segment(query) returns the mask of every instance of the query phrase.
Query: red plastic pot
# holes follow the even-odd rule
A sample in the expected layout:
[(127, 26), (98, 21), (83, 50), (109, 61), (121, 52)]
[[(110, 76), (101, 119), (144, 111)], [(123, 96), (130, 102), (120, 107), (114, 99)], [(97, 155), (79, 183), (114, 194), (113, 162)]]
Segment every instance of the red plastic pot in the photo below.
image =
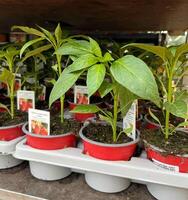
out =
[(30, 133), (27, 129), (28, 123), (25, 123), (23, 126), (23, 131), (26, 135), (26, 144), (34, 148), (44, 150), (54, 150), (61, 149), (69, 147), (75, 147), (76, 145), (76, 138), (75, 134), (70, 132), (65, 134), (59, 135), (51, 135), (45, 136), (47, 135), (41, 135)]
[[(144, 119), (145, 123), (145, 128), (148, 129), (159, 129), (160, 128), (159, 124), (153, 122), (148, 119), (148, 115), (145, 115)], [(188, 132), (188, 128), (186, 128), (180, 127), (182, 128), (177, 128), (177, 130)]]
[(148, 129), (159, 129), (160, 127), (158, 124), (153, 122), (148, 119), (148, 115), (145, 115), (144, 118), (145, 124), (145, 128)]
[(24, 135), (24, 134), (22, 130), (23, 123), (16, 125), (1, 127), (0, 128), (0, 141), (9, 141), (15, 139)]
[(183, 156), (169, 155), (164, 155), (164, 152), (160, 151), (156, 148), (154, 146), (150, 146), (146, 148), (147, 158), (155, 162), (155, 164), (157, 160), (158, 162), (156, 163), (164, 168), (172, 168), (177, 170), (174, 170), (180, 172), (184, 173), (187, 173), (188, 171), (188, 155)]
[[(74, 118), (78, 121), (82, 122), (87, 120), (89, 118), (95, 117), (95, 114), (93, 113), (74, 113)], [(72, 110), (77, 106), (80, 104), (76, 104), (70, 101), (68, 101), (69, 105), (69, 109)]]
[(80, 136), (82, 139), (84, 148), (83, 153), (96, 158), (104, 160), (109, 160), (114, 161), (123, 160), (128, 161), (133, 155), (136, 149), (137, 144), (139, 140), (139, 137), (134, 141), (128, 143), (122, 144), (106, 144), (90, 140), (83, 135), (82, 130), (87, 126), (83, 126), (80, 131)]
[(5, 112), (7, 110), (4, 108), (0, 108), (0, 112)]

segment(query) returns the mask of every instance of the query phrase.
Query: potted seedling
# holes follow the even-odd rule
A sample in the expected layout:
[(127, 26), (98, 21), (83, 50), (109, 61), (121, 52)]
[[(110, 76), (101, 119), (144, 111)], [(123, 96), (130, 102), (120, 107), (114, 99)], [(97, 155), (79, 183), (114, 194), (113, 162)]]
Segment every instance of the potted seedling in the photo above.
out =
[[(64, 101), (65, 95), (60, 95), (60, 103), (61, 105), (60, 112), (52, 113), (50, 120), (50, 134), (46, 135), (40, 134), (36, 134), (41, 131), (32, 132), (35, 130), (41, 129), (42, 124), (36, 123), (32, 123), (36, 126), (30, 131), (28, 131), (28, 122), (23, 126), (23, 130), (26, 134), (27, 140), (28, 145), (34, 148), (46, 150), (51, 150), (62, 149), (68, 147), (72, 147), (76, 146), (76, 135), (80, 128), (80, 123), (76, 122), (72, 119), (64, 119)], [(37, 53), (38, 54), (49, 49), (53, 49), (55, 51), (69, 39), (66, 36), (62, 31), (59, 23), (54, 32), (52, 33), (42, 27), (38, 27), (39, 29), (32, 28), (20, 26), (14, 26), (13, 29), (19, 29), (29, 34), (37, 36), (37, 38), (33, 40), (27, 42), (22, 48), (20, 52), (20, 57), (24, 53), (27, 48), (35, 44), (40, 43), (40, 44), (37, 48), (28, 52), (29, 55), (33, 55)], [(41, 164), (43, 163), (30, 162), (31, 172), (34, 176), (41, 179), (50, 180), (56, 180), (67, 176), (72, 172), (66, 168), (62, 169), (61, 167), (54, 167), (56, 166)], [(52, 67), (56, 73), (59, 78), (63, 72), (62, 65), (62, 56), (56, 54), (56, 63)], [(54, 84), (56, 81), (54, 78), (51, 82)], [(42, 40), (48, 43), (48, 44), (41, 43)], [(44, 171), (44, 173), (42, 177), (40, 171)], [(69, 83), (67, 79), (68, 85)]]
[[(1, 66), (0, 81), (7, 85), (6, 86), (8, 91), (8, 93), (7, 94), (10, 100), (10, 105), (5, 105), (1, 103), (0, 104), (1, 111), (2, 111), (0, 115), (0, 141), (3, 141), (7, 143), (9, 142), (13, 145), (14, 142), (10, 142), (13, 141), (17, 141), (24, 135), (22, 130), (22, 126), (26, 120), (26, 115), (23, 113), (15, 110), (15, 91), (17, 85), (16, 84), (16, 75), (19, 69), (19, 66), (16, 66), (16, 62), (18, 59), (18, 57), (20, 50), (13, 46), (9, 46), (4, 48), (4, 49), (0, 51), (0, 59), (6, 64), (3, 66)], [(1, 168), (13, 167), (21, 162), (20, 160), (17, 160), (11, 156), (11, 154), (4, 155), (2, 154), (0, 158), (1, 158)]]
[[(60, 115), (56, 115), (54, 117), (55, 117), (55, 121), (53, 122), (58, 124), (58, 130), (54, 130), (56, 133), (53, 137), (53, 127), (56, 127), (56, 124), (54, 124), (51, 128), (51, 135), (47, 137), (41, 136), (37, 135), (30, 133), (25, 129), (26, 127), (27, 125), (24, 126), (25, 128), (24, 129), (27, 133), (28, 137), (28, 144), (35, 148), (46, 149), (50, 150), (52, 148), (58, 149), (70, 146), (75, 146), (76, 142), (76, 139), (75, 134), (69, 133), (68, 135), (64, 133), (65, 129), (67, 132), (72, 131), (71, 130), (67, 131), (67, 130), (66, 126), (71, 126), (64, 121), (64, 99), (65, 95), (62, 95), (60, 98), (61, 107), (60, 111)], [(25, 55), (29, 54), (25, 57), (31, 56), (30, 55), (35, 55), (52, 48), (55, 52), (61, 45), (63, 45), (66, 40), (68, 40), (61, 30), (60, 24), (59, 23), (53, 34), (47, 30), (39, 26), (39, 30), (27, 27), (19, 26), (14, 26), (13, 29), (19, 29), (29, 34), (31, 34), (39, 37), (26, 43), (25, 44), (22, 48), (20, 52), (20, 57), (28, 47), (35, 45), (38, 43), (40, 44), (33, 50), (30, 51)], [(39, 140), (53, 143), (53, 139), (56, 140), (58, 136), (60, 140), (62, 140), (67, 137), (71, 137), (70, 138), (72, 142), (71, 144), (57, 143), (58, 146), (53, 145), (53, 147), (50, 145), (46, 144), (42, 141), (39, 146), (35, 143), (36, 137), (35, 139), (36, 136)], [(56, 71), (57, 77), (61, 76), (62, 70), (62, 56), (60, 55), (55, 55), (56, 57), (56, 62), (54, 66), (51, 67)], [(50, 44), (41, 43), (41, 41), (45, 41), (49, 43)], [(56, 119), (60, 117), (60, 121), (61, 123)], [(55, 83), (55, 79), (53, 79), (52, 83)], [(32, 137), (30, 136), (33, 136), (34, 141), (32, 141)], [(62, 130), (61, 134), (60, 128), (61, 126)], [(53, 119), (53, 115), (52, 118)]]
[(2, 103), (0, 107), (5, 109), (7, 111), (2, 113), (1, 114), (1, 129), (0, 140), (3, 140), (8, 141), (14, 139), (23, 135), (23, 133), (21, 129), (22, 125), (26, 118), (25, 118), (24, 114), (19, 112), (15, 111), (15, 99), (16, 75), (20, 67), (15, 65), (16, 60), (18, 57), (20, 50), (18, 50), (14, 47), (8, 47), (0, 52), (0, 59), (4, 61), (6, 63), (7, 67), (2, 67), (2, 71), (0, 75), (0, 80), (4, 83), (6, 84), (8, 91), (8, 96), (10, 99), (10, 106), (4, 105)]
[[(97, 122), (85, 123), (80, 132), (80, 137), (82, 138), (84, 147), (84, 153), (96, 158), (107, 160), (129, 160), (135, 151), (136, 145), (139, 139), (139, 134), (137, 134), (134, 140), (127, 136), (132, 132), (132, 125), (128, 125), (128, 127), (123, 129), (117, 126), (117, 116), (120, 111), (124, 117), (135, 99), (142, 98), (150, 100), (159, 105), (159, 98), (157, 85), (151, 72), (145, 63), (139, 59), (131, 55), (127, 55), (115, 60), (112, 58), (111, 54), (107, 52), (103, 55), (100, 46), (96, 41), (89, 37), (87, 40), (73, 40), (62, 46), (56, 51), (56, 54), (73, 56), (77, 58), (66, 68), (55, 84), (50, 96), (50, 106), (60, 95), (64, 95), (70, 87), (70, 81), (72, 86), (82, 73), (87, 73), (87, 87), (89, 96), (92, 96), (98, 89), (102, 98), (109, 93), (111, 93), (113, 97), (113, 112), (105, 111), (94, 105), (79, 105), (71, 112), (78, 113), (99, 113), (99, 116), (102, 121)], [(102, 186), (103, 180), (101, 184), (95, 185), (96, 181), (91, 178), (87, 179), (91, 174), (87, 172), (86, 179), (89, 185), (102, 191), (108, 191), (107, 187)], [(112, 178), (115, 183), (120, 184), (121, 186), (111, 191), (119, 191), (127, 187), (130, 182), (123, 181), (123, 186), (119, 183), (123, 180), (120, 178), (117, 183), (117, 179)], [(99, 176), (93, 176), (94, 179)], [(67, 84), (67, 80), (69, 80), (69, 84)]]
[[(142, 138), (145, 144), (146, 151), (147, 153), (147, 157), (159, 166), (172, 171), (188, 173), (188, 149), (187, 151), (188, 141), (187, 132), (181, 128), (188, 125), (187, 118), (188, 120), (188, 103), (187, 99), (188, 97), (186, 91), (182, 90), (177, 90), (177, 86), (183, 77), (187, 70), (187, 67), (183, 61), (182, 63), (182, 59), (188, 51), (188, 45), (186, 44), (173, 48), (169, 48), (158, 46), (153, 46), (141, 44), (132, 44), (128, 47), (134, 47), (143, 49), (152, 53), (161, 58), (164, 64), (165, 77), (165, 81), (161, 81), (159, 76), (158, 78), (160, 83), (163, 90), (161, 94), (161, 112), (164, 113), (164, 119), (162, 122), (150, 109), (150, 114), (157, 123), (160, 128), (142, 132)], [(168, 195), (174, 188), (167, 188), (161, 185), (152, 184), (147, 187), (153, 195), (157, 198), (161, 199), (163, 197)], [(173, 124), (172, 116), (173, 117), (184, 119), (184, 121), (177, 124)], [(180, 197), (183, 192), (184, 191), (180, 191)]]
[[(46, 86), (42, 84), (42, 82), (47, 75), (44, 72), (44, 66), (46, 63), (46, 59), (45, 55), (41, 53), (31, 54), (30, 55), (30, 51), (28, 51), (25, 55), (22, 60), (26, 65), (27, 66), (27, 70), (24, 74), (24, 78), (22, 82), (22, 87), (26, 90), (30, 90), (35, 92), (36, 102), (36, 108), (43, 109), (48, 109), (48, 106), (46, 102), (45, 103), (46, 95)], [(31, 52), (33, 50), (32, 48)]]

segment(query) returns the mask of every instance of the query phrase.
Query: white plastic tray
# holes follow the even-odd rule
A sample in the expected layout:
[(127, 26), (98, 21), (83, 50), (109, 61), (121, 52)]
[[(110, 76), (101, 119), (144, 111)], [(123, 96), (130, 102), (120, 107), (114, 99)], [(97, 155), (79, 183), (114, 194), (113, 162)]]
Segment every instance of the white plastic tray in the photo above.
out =
[(16, 144), (22, 140), (25, 136), (21, 136), (23, 137), (19, 137), (13, 140), (9, 141), (0, 141), (0, 153), (12, 154), (15, 150), (16, 148)]
[(35, 149), (25, 144), (25, 139), (17, 144), (15, 153), (13, 154), (16, 158), (25, 160), (32, 161), (59, 166), (75, 169), (75, 171), (81, 170), (82, 171), (86, 171), (99, 173), (109, 175), (126, 178), (132, 179), (133, 180), (142, 181), (146, 183), (155, 183), (163, 185), (172, 186), (180, 188), (188, 188), (188, 174), (184, 173), (173, 172), (162, 169), (155, 165), (150, 161), (145, 158), (141, 157), (140, 158), (134, 157), (129, 161), (106, 161), (98, 159), (93, 158), (89, 156), (82, 154), (82, 149), (76, 148), (68, 148), (61, 150), (54, 150), (48, 151)]

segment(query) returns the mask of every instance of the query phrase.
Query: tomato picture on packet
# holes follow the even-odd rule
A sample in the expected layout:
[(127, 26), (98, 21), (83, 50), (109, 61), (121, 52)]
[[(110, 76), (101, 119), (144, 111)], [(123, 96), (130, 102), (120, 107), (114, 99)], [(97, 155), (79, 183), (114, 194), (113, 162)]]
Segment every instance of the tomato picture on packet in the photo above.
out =
[(33, 108), (33, 103), (32, 99), (28, 99), (20, 98), (19, 101), (19, 107), (20, 109), (19, 110), (23, 112), (26, 112), (30, 109), (28, 108)]
[(48, 135), (48, 124), (40, 122), (40, 121), (33, 120), (31, 121), (32, 133), (43, 135)]
[(74, 103), (79, 104), (89, 104), (89, 99), (87, 86), (78, 86), (80, 85), (74, 87)]
[(32, 132), (33, 134), (44, 135), (44, 136), (46, 135), (50, 135), (50, 113), (49, 111), (45, 111), (36, 109), (29, 109), (29, 132)]
[(17, 109), (23, 112), (28, 112), (29, 109), (34, 108), (35, 108), (35, 95), (34, 91), (20, 90), (18, 90), (17, 93)]

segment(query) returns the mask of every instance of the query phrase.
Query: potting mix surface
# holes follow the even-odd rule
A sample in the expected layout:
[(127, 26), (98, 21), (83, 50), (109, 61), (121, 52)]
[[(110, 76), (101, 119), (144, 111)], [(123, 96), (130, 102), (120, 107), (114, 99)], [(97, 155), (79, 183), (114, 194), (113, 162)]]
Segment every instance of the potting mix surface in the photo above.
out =
[(143, 130), (141, 133), (141, 137), (142, 139), (148, 141), (146, 142), (157, 147), (165, 151), (164, 153), (163, 151), (164, 156), (165, 154), (168, 155), (168, 154), (175, 155), (183, 155), (188, 154), (188, 133), (186, 132), (178, 131), (176, 132), (172, 135), (170, 135), (168, 140), (169, 141), (165, 140), (164, 134), (159, 130)]
[[(83, 134), (89, 139), (93, 141), (104, 143), (111, 144), (120, 144), (127, 143), (132, 141), (133, 140), (124, 133), (121, 134), (116, 142), (113, 141), (113, 137), (112, 127), (108, 125), (104, 125), (91, 123), (83, 130)], [(117, 127), (117, 136), (122, 130), (122, 128)]]
[(11, 117), (9, 113), (7, 112), (0, 112), (0, 127), (7, 126), (15, 125), (26, 122), (27, 120), (27, 116), (29, 115), (25, 112), (15, 111), (15, 115), (13, 119)]

